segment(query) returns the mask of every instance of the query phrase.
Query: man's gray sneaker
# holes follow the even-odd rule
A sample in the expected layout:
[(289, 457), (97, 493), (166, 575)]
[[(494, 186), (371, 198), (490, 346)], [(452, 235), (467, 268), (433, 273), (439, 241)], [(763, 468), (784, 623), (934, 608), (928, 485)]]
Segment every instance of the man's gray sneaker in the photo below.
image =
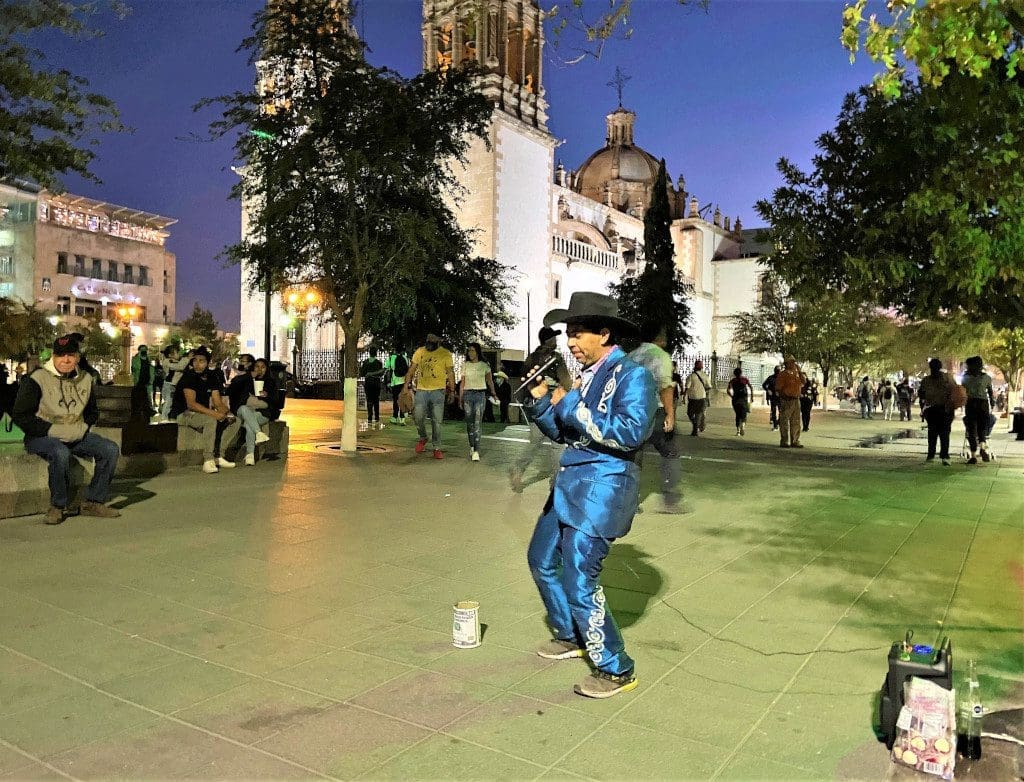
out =
[(545, 659), (558, 660), (581, 658), (584, 656), (584, 650), (578, 646), (575, 642), (556, 639), (554, 639), (541, 645), (537, 650), (537, 655)]
[(582, 696), (599, 699), (609, 698), (620, 692), (627, 692), (634, 689), (638, 686), (638, 680), (632, 672), (620, 675), (616, 675), (597, 670), (578, 684), (574, 685), (574, 692)]

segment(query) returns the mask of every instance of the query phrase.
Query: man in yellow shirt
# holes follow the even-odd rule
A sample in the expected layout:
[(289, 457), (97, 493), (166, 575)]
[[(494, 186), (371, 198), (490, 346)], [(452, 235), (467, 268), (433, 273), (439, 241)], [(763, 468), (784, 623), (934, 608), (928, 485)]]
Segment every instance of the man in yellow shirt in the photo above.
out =
[(419, 435), (419, 440), (415, 448), (416, 453), (422, 453), (427, 445), (426, 420), (429, 409), (432, 425), (432, 439), (433, 455), (435, 459), (442, 459), (443, 455), (440, 446), (441, 424), (443, 420), (445, 400), (453, 398), (456, 386), (452, 353), (440, 345), (440, 337), (432, 333), (427, 335), (425, 344), (416, 350), (405, 378), (405, 385), (407, 389), (418, 375), (413, 416)]

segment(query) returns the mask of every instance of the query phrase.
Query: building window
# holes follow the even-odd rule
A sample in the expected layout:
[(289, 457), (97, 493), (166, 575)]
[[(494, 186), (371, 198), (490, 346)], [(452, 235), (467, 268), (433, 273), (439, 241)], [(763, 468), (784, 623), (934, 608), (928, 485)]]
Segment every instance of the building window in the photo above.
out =
[(43, 277), (41, 283), (41, 288), (43, 292), (49, 292), (52, 286), (51, 277)]
[(107, 281), (118, 281), (118, 266), (117, 262), (113, 261), (108, 261), (108, 270)]
[(14, 276), (14, 257), (11, 255), (0, 255), (0, 275), (7, 276)]
[(138, 284), (144, 286), (149, 286), (152, 284), (149, 278), (149, 271), (148, 267), (144, 266), (140, 266), (139, 271)]
[(75, 261), (74, 274), (78, 276), (85, 276), (86, 272), (85, 267), (86, 267), (85, 258), (83, 255), (79, 255), (75, 254)]
[(93, 258), (92, 261), (91, 277), (95, 279), (103, 279), (102, 267), (102, 263), (101, 259), (97, 258)]
[(125, 264), (124, 268), (124, 272), (123, 281), (128, 284), (134, 284), (134, 267), (129, 264)]
[(561, 300), (561, 279), (557, 276), (552, 276), (551, 281), (551, 301), (557, 302)]
[(65, 316), (69, 314), (70, 308), (70, 298), (65, 296), (59, 296), (57, 299), (57, 314)]
[(68, 257), (67, 253), (58, 253), (57, 260), (57, 274), (68, 274)]
[(167, 305), (163, 305), (162, 311), (162, 315), (164, 323), (168, 322), (168, 309)]
[(4, 283), (0, 283), (0, 297), (9, 297), (13, 296), (14, 288), (14, 284), (9, 282)]

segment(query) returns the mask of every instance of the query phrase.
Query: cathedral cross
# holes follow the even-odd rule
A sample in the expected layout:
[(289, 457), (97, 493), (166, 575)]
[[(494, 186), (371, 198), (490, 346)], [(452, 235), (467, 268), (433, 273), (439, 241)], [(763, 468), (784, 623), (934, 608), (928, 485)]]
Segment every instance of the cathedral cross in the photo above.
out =
[(626, 75), (622, 68), (617, 66), (612, 80), (606, 83), (607, 86), (616, 88), (618, 99), (618, 107), (622, 107), (623, 92), (626, 82), (630, 81), (632, 77)]

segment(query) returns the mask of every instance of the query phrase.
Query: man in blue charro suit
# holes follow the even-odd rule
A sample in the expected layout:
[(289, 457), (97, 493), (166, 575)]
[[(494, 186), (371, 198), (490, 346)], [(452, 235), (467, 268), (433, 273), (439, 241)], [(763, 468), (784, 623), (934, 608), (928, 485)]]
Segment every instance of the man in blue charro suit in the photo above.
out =
[(635, 460), (652, 429), (658, 405), (656, 385), (650, 372), (628, 359), (617, 343), (620, 336), (636, 332), (636, 326), (619, 316), (616, 300), (598, 293), (573, 293), (568, 310), (553, 310), (544, 317), (544, 325), (565, 322), (569, 349), (585, 369), (570, 391), (557, 387), (551, 392), (543, 378), (532, 386), (525, 407), (528, 416), (550, 439), (566, 445), (550, 496), (537, 523), (528, 551), (528, 563), (546, 608), (555, 638), (539, 648), (537, 654), (548, 659), (589, 658), (594, 672), (573, 688), (577, 694), (603, 699), (637, 687), (633, 661), (625, 651), (623, 640), (610, 612), (598, 577), (612, 541), (627, 534), (638, 505), (639, 469)]

